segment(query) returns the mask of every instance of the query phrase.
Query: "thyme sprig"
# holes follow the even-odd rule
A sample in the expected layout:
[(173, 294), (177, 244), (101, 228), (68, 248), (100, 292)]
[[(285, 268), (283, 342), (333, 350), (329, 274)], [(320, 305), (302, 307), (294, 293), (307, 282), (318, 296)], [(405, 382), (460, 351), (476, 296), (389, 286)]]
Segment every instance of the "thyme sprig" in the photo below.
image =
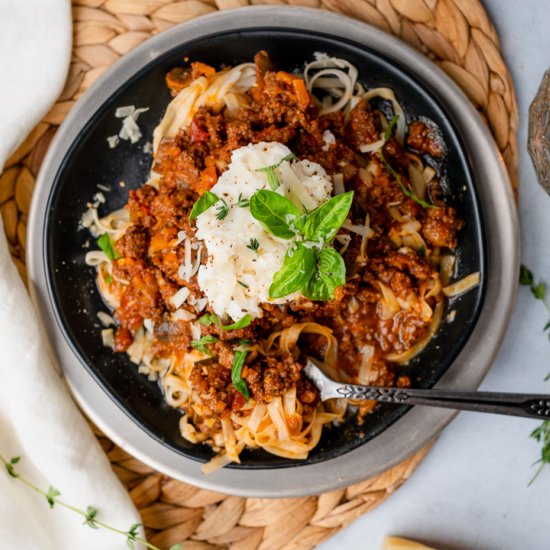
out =
[[(403, 183), (403, 181), (400, 175), (387, 161), (384, 154), (384, 146), (382, 146), (379, 151), (380, 157), (384, 165), (398, 184), (404, 195), (411, 199), (424, 208), (429, 209), (436, 209), (440, 207), (428, 203), (419, 197)], [(384, 133), (384, 144), (385, 145), (393, 133), (393, 129), (397, 123), (400, 115), (394, 115)]]
[[(98, 509), (88, 505), (85, 511), (63, 501), (58, 498), (62, 493), (51, 485), (46, 492), (20, 474), (16, 469), (16, 465), (20, 462), (21, 457), (17, 456), (8, 460), (0, 453), (0, 461), (4, 466), (9, 476), (25, 485), (37, 493), (43, 496), (51, 509), (54, 509), (56, 505), (67, 509), (84, 518), (83, 524), (93, 529), (99, 529), (101, 528), (126, 537), (127, 546), (131, 549), (135, 549), (135, 542), (140, 543), (151, 550), (161, 550), (160, 548), (148, 542), (143, 538), (139, 536), (139, 530), (142, 525), (141, 523), (134, 524), (127, 530), (119, 529), (97, 519)], [(168, 550), (182, 550), (182, 544), (174, 544)]]
[[(540, 458), (533, 464), (541, 464), (528, 484), (531, 485), (541, 472), (545, 465), (550, 464), (550, 421), (543, 421), (540, 426), (535, 429), (529, 436), (533, 438), (542, 445)], [(521, 285), (529, 287), (534, 298), (542, 303), (550, 316), (550, 307), (546, 301), (546, 284), (542, 281), (536, 282), (533, 273), (526, 267), (523, 264), (520, 269), (520, 274), (519, 281)], [(543, 331), (548, 334), (550, 340), (550, 319), (544, 326)], [(550, 372), (545, 378), (546, 381), (550, 379)]]

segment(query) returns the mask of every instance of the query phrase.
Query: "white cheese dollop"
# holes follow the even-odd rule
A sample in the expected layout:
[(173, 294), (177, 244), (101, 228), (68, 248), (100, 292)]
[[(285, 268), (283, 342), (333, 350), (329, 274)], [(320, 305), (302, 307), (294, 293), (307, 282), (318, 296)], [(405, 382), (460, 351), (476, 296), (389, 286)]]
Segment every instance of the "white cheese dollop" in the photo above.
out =
[[(228, 215), (220, 221), (216, 217), (221, 200), (196, 218), (197, 231), (196, 237), (205, 243), (208, 253), (208, 261), (198, 269), (198, 283), (213, 311), (223, 319), (226, 315), (235, 322), (248, 313), (254, 318), (261, 314), (260, 304), (270, 302), (279, 304), (293, 299), (295, 294), (276, 300), (269, 299), (269, 289), (274, 275), (282, 266), (290, 241), (272, 236), (252, 216), (248, 207), (238, 207), (238, 200), (250, 199), (255, 192), (261, 189), (270, 189), (266, 174), (257, 170), (277, 163), (292, 152), (284, 145), (276, 142), (264, 142), (243, 147), (233, 152), (230, 164), (211, 191), (226, 202), (229, 207)], [(331, 196), (333, 186), (329, 177), (320, 165), (306, 160), (284, 161), (276, 171), (280, 183), (277, 192), (293, 201), (300, 209), (303, 205), (310, 210), (327, 201)], [(257, 252), (247, 247), (253, 238), (260, 243)]]

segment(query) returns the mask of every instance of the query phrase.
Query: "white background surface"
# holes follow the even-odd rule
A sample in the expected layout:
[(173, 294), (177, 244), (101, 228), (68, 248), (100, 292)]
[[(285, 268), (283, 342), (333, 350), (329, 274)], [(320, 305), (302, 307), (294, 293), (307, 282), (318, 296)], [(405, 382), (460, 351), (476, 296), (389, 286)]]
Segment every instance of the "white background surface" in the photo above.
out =
[[(429, 543), (441, 550), (541, 550), (550, 548), (550, 466), (546, 467), (532, 486), (527, 486), (536, 468), (530, 467), (540, 454), (540, 446), (528, 436), (539, 423), (531, 420), (462, 412), (442, 435), (433, 449), (407, 483), (378, 508), (361, 518), (319, 548), (323, 550), (355, 549), (378, 550), (385, 535), (398, 535)], [(527, 150), (527, 111), (546, 69), (550, 67), (550, 0), (483, 0), (498, 31), (506, 60), (514, 78), (520, 111), (520, 215), (522, 226), (522, 261), (550, 285), (550, 199), (538, 185)], [(550, 370), (550, 343), (541, 330), (549, 318), (543, 306), (532, 298), (524, 286), (519, 292), (516, 308), (503, 346), (490, 373), (480, 388), (495, 391), (550, 392), (550, 381), (544, 384), (543, 379)]]

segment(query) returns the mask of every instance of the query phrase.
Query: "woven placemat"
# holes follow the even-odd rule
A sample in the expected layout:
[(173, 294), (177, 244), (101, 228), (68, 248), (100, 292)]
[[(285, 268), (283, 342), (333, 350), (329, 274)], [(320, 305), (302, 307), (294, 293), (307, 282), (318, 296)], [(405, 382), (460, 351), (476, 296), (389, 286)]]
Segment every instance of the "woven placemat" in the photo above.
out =
[[(113, 466), (140, 511), (150, 541), (162, 548), (182, 541), (184, 550), (202, 550), (216, 548), (231, 548), (235, 550), (304, 550), (312, 548), (379, 504), (406, 481), (428, 450), (424, 449), (398, 466), (377, 477), (346, 488), (318, 496), (287, 500), (247, 499), (202, 490), (166, 477), (128, 455), (96, 430), (97, 435)], [(121, 56), (153, 35), (175, 24), (212, 12), (253, 4), (285, 4), (280, 0), (73, 0), (74, 35), (73, 55), (66, 86), (58, 101), (8, 161), (0, 180), (0, 209), (14, 262), (25, 280), (25, 240), (28, 211), (36, 176), (45, 153), (57, 128), (80, 96), (101, 73)], [(464, 91), (487, 122), (501, 151), (514, 187), (517, 192), (517, 107), (511, 77), (500, 53), (498, 37), (479, 0), (288, 0), (288, 4), (320, 8), (342, 13), (359, 19), (400, 37), (435, 61)]]

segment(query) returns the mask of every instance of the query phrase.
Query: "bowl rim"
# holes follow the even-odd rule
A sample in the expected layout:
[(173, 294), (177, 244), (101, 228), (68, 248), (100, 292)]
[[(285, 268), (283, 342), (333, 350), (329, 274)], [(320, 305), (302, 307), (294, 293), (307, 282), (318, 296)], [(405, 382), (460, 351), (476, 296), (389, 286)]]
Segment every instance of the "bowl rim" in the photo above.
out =
[(442, 105), (464, 144), (464, 151), (470, 162), (485, 230), (485, 298), (476, 327), (455, 360), (435, 386), (439, 388), (476, 389), (487, 373), (505, 334), (515, 301), (519, 268), (519, 225), (514, 197), (502, 157), (489, 131), (465, 95), (436, 65), (399, 39), (359, 21), (329, 12), (308, 8), (257, 6), (215, 13), (180, 24), (150, 39), (120, 59), (83, 95), (61, 126), (48, 151), (37, 179), (29, 216), (27, 258), (30, 292), (53, 356), (57, 359), (74, 397), (87, 416), (109, 437), (123, 449), (157, 470), (177, 479), (210, 490), (250, 497), (296, 497), (330, 491), (374, 476), (398, 464), (430, 442), (456, 415), (455, 411), (417, 407), (413, 409), (372, 440), (339, 457), (316, 464), (300, 465), (282, 470), (285, 475), (277, 476), (278, 470), (221, 469), (205, 477), (200, 470), (201, 464), (168, 448), (148, 434), (123, 412), (83, 366), (66, 341), (58, 325), (46, 284), (43, 226), (48, 196), (56, 175), (74, 139), (103, 102), (123, 83), (147, 64), (174, 47), (204, 36), (234, 30), (250, 30), (261, 27), (313, 31), (362, 45), (405, 67)]

